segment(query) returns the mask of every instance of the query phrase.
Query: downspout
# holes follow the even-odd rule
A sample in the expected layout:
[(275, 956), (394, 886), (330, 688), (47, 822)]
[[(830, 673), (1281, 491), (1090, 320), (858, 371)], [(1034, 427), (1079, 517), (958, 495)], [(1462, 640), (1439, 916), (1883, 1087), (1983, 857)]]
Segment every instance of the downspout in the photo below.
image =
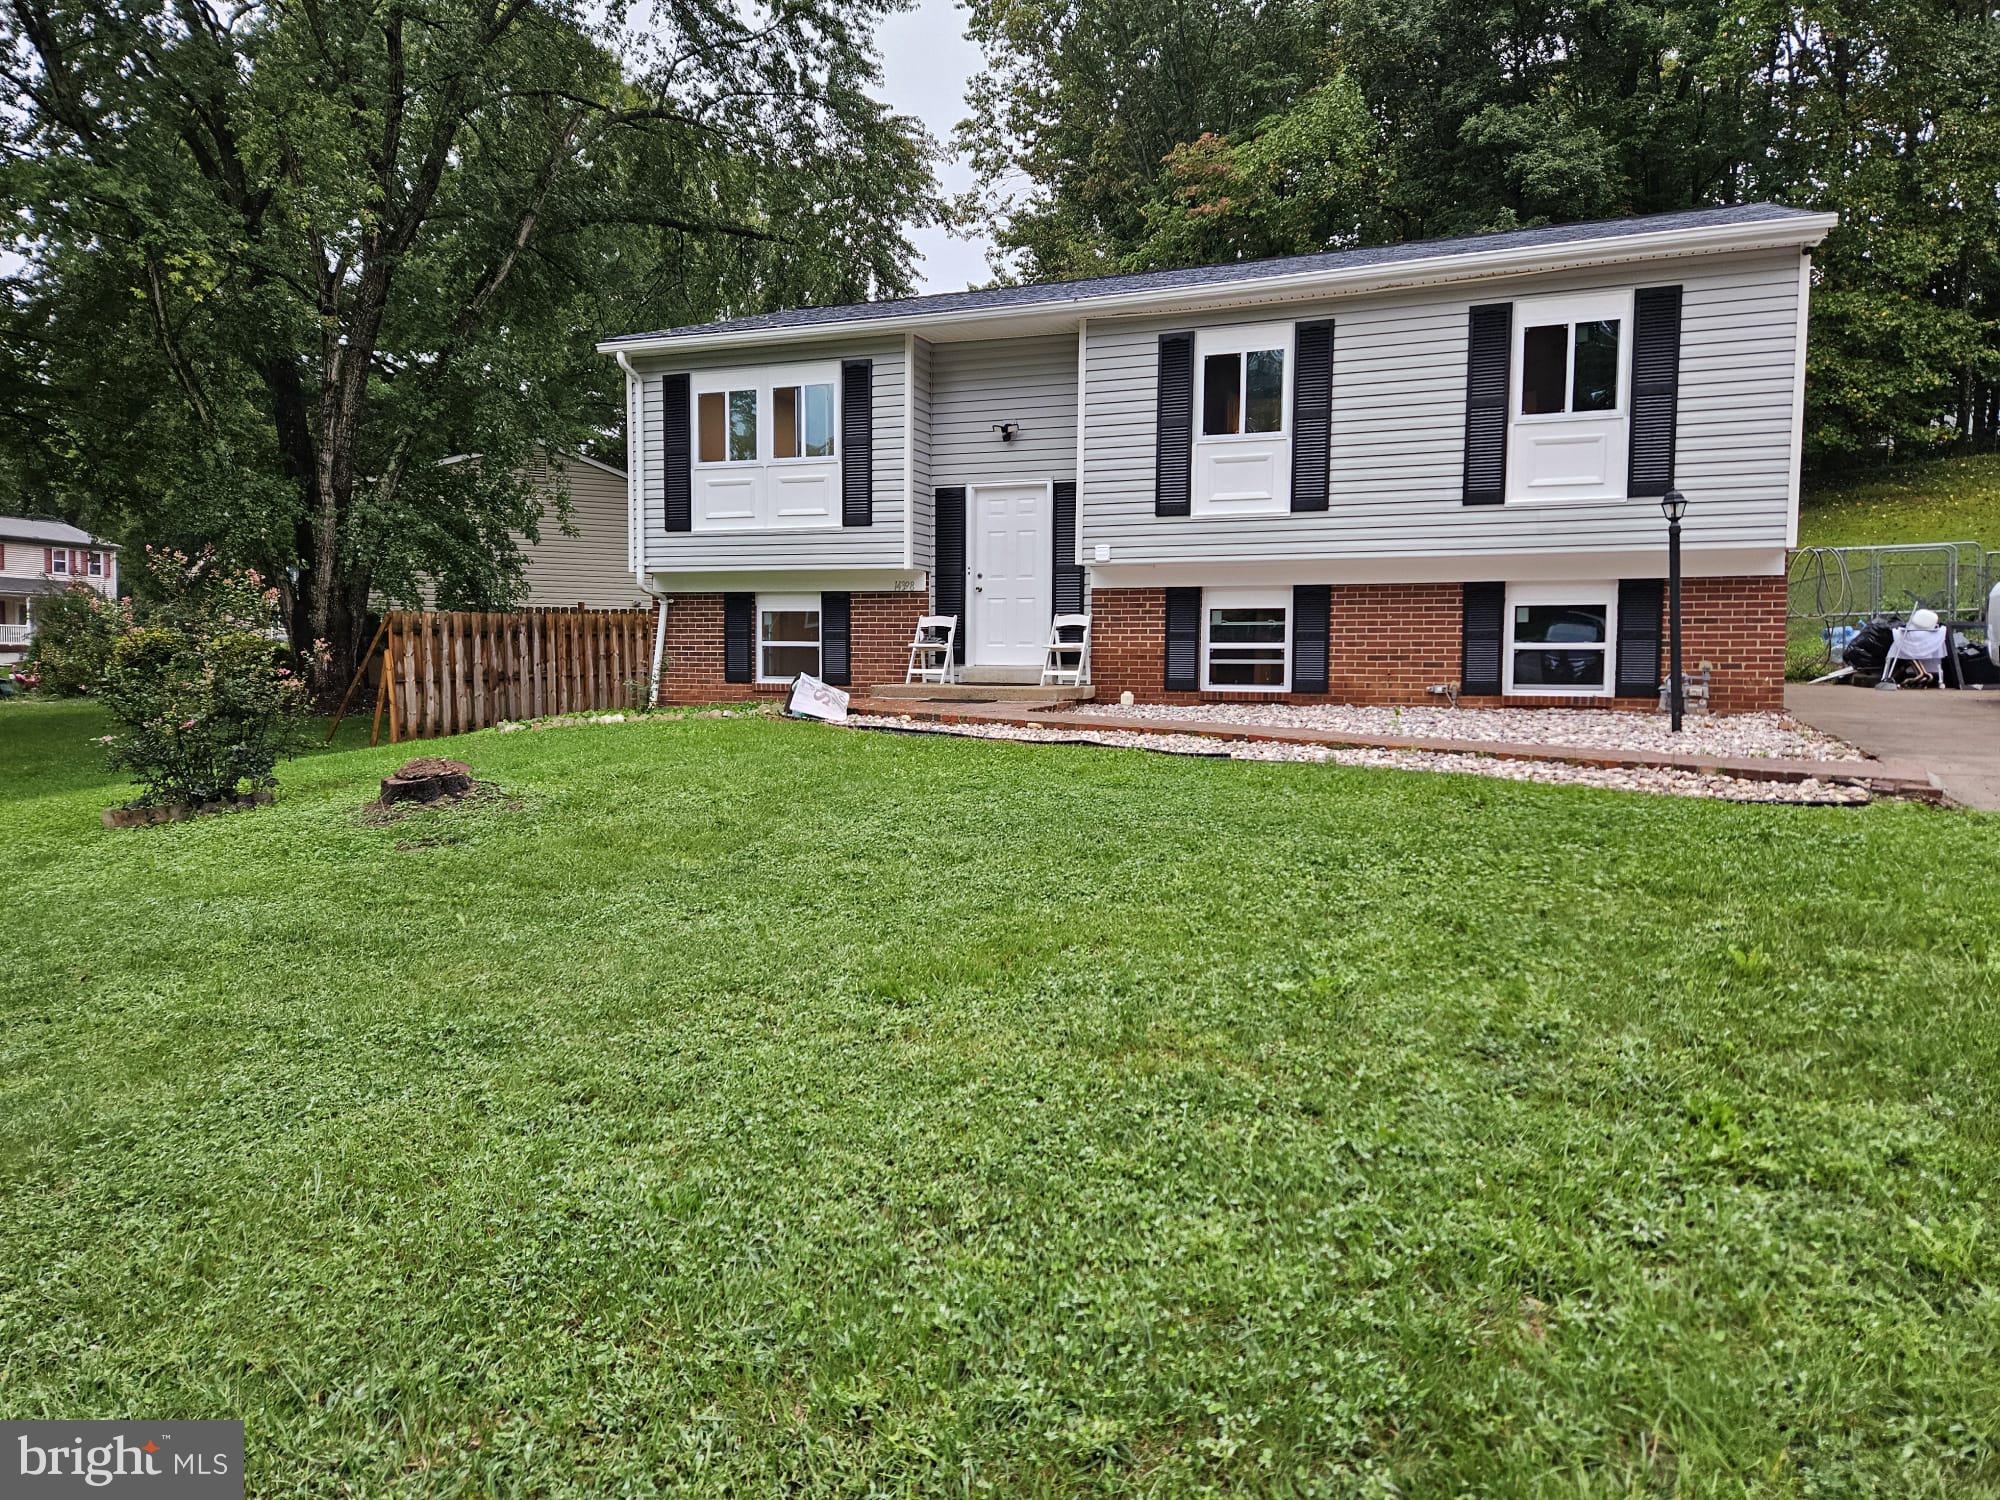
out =
[(628, 413), (628, 447), (627, 460), (629, 523), (633, 571), (637, 586), (657, 602), (656, 626), (650, 668), (647, 710), (658, 705), (668, 607), (668, 596), (654, 586), (647, 569), (643, 506), (644, 481), (643, 462), (643, 379), (633, 367), (625, 351), (614, 351), (617, 362), (626, 375), (629, 391), (638, 391), (637, 406)]

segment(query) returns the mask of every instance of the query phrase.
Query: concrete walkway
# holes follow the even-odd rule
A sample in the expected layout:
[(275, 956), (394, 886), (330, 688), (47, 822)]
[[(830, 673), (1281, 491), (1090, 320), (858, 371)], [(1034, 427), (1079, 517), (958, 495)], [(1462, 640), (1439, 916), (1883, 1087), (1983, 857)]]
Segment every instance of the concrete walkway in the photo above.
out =
[(1056, 711), (1024, 704), (941, 703), (859, 697), (850, 701), (851, 713), (904, 717), (944, 724), (998, 723), (1044, 728), (1190, 734), (1220, 739), (1481, 755), (1503, 759), (1544, 761), (1603, 768), (1668, 768), (1758, 780), (1793, 782), (1809, 780), (1864, 786), (1880, 794), (1935, 801), (1942, 796), (1923, 764), (1907, 760), (1835, 761), (1723, 756), (1509, 742), (1384, 735), (1196, 720), (1161, 720), (1122, 715), (1113, 707), (1089, 707), (1081, 711)]
[(1939, 781), (1950, 800), (1977, 809), (2000, 810), (2000, 691), (1912, 690), (1880, 691), (1839, 684), (1789, 686), (1786, 690), (1786, 710), (1804, 723), (1846, 741), (1876, 757), (1922, 766)]

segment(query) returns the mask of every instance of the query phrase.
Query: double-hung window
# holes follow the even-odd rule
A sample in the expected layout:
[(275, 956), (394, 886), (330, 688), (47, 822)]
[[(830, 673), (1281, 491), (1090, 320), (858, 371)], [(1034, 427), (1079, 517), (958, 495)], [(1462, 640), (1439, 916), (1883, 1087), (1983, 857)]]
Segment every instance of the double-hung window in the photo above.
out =
[(1202, 650), (1204, 689), (1225, 691), (1286, 691), (1289, 687), (1290, 591), (1215, 589), (1204, 592)]
[(102, 552), (93, 551), (88, 554), (87, 561), (87, 572), (90, 577), (102, 577), (104, 573), (104, 556)]
[(1196, 335), (1196, 422), (1192, 507), (1195, 514), (1275, 514), (1289, 511), (1291, 388), (1294, 328), (1290, 323), (1231, 326), (1199, 330)]
[(815, 594), (760, 594), (757, 599), (757, 680), (763, 683), (786, 683), (802, 673), (818, 676), (821, 669), (821, 624), (820, 597)]
[(65, 548), (57, 548), (52, 550), (50, 558), (50, 573), (54, 576), (68, 576), (70, 572), (71, 553)]
[(1615, 638), (1615, 591), (1610, 585), (1514, 585), (1507, 589), (1506, 693), (1604, 696), (1612, 691), (1610, 644)]
[(772, 391), (773, 417), (773, 458), (778, 460), (831, 458), (834, 451), (833, 423), (834, 389), (830, 381), (809, 384), (776, 386)]
[(698, 398), (698, 461), (707, 464), (756, 462), (759, 456), (758, 423), (759, 392), (754, 388), (703, 391)]
[(1509, 414), (1508, 499), (1529, 501), (1624, 498), (1628, 463), (1631, 293), (1619, 291), (1527, 300), (1515, 304)]
[(839, 525), (837, 362), (816, 362), (697, 372), (692, 376), (695, 428), (692, 528), (697, 531), (800, 529)]

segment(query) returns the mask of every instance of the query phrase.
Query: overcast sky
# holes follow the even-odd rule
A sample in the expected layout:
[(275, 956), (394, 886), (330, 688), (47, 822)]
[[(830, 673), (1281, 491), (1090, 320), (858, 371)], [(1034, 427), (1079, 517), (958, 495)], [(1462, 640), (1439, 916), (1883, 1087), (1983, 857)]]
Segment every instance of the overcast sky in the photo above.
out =
[[(921, 0), (915, 9), (888, 17), (880, 32), (886, 102), (897, 111), (918, 117), (947, 148), (953, 128), (964, 113), (964, 87), (980, 62), (977, 48), (964, 34), (964, 15), (951, 0)], [(934, 227), (912, 233), (920, 257), (919, 292), (960, 290), (990, 280), (992, 273), (985, 260), (986, 241), (960, 239)], [(940, 181), (946, 193), (957, 194), (972, 186), (972, 172), (962, 163), (953, 160), (940, 169)]]

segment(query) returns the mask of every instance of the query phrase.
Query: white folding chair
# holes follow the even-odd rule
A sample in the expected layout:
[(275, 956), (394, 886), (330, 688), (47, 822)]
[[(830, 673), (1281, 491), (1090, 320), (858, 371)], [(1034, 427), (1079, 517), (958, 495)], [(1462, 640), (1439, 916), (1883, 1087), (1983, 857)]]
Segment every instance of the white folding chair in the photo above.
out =
[(1090, 617), (1086, 614), (1060, 614), (1053, 617), (1039, 685), (1083, 686), (1089, 679), (1090, 635)]
[(906, 670), (906, 683), (919, 682), (946, 684), (955, 680), (955, 638), (958, 616), (921, 616), (913, 635)]

